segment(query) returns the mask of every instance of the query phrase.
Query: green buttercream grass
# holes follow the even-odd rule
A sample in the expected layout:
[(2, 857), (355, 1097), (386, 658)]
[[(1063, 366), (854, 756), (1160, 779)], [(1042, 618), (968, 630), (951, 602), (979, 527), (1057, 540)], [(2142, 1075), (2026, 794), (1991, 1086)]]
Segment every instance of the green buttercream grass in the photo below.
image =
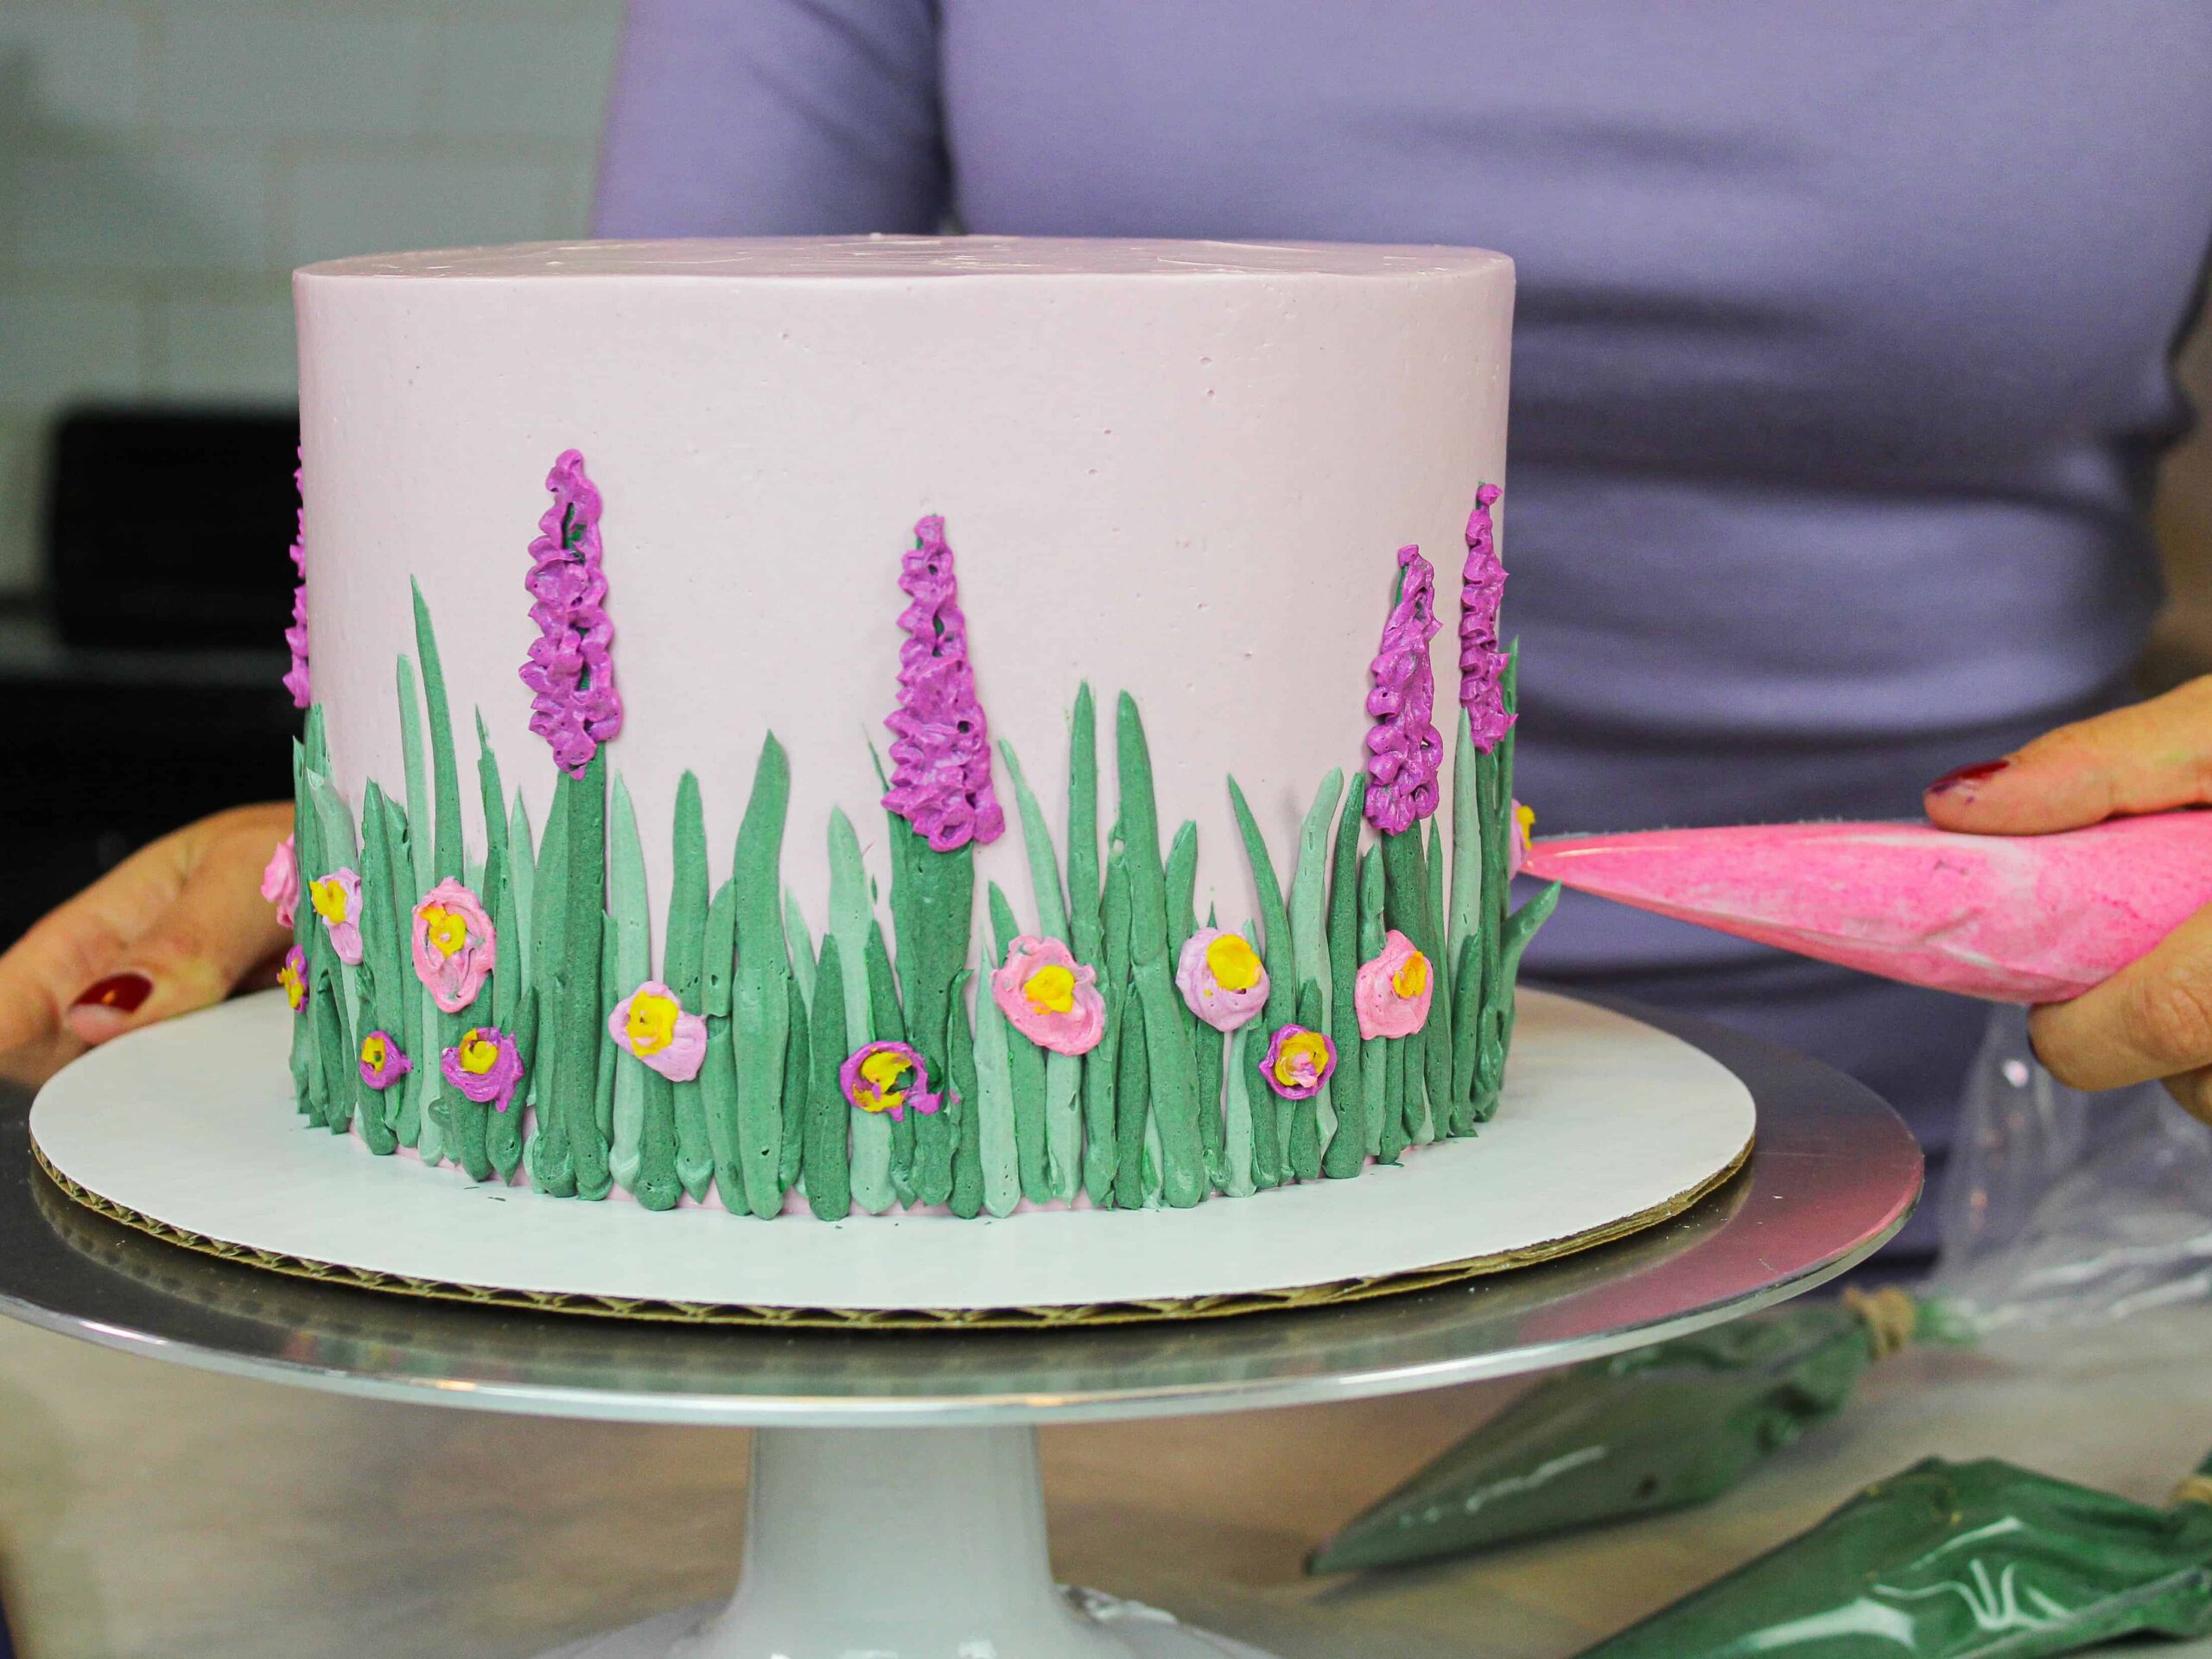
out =
[[(306, 903), (296, 925), (307, 994), (289, 1055), (298, 1104), (310, 1123), (494, 1180), (592, 1199), (620, 1189), (657, 1210), (690, 1199), (765, 1221), (797, 1194), (820, 1219), (939, 1205), (963, 1218), (1084, 1198), (1096, 1207), (1185, 1206), (1298, 1180), (1349, 1179), (1425, 1140), (1470, 1135), (1496, 1110), (1510, 1048), (1520, 956), (1558, 899), (1554, 885), (1516, 910), (1509, 890), (1517, 651), (1505, 653), (1486, 751), (1459, 710), (1450, 744), (1449, 828), (1423, 805), (1404, 829), (1361, 840), (1373, 789), (1370, 771), (1328, 772), (1303, 816), (1287, 887), (1243, 790), (1224, 782), (1257, 915), (1243, 925), (1268, 978), (1263, 1008), (1226, 1032), (1206, 1022), (1177, 980), (1181, 950), (1198, 931), (1199, 828), (1186, 819), (1163, 842), (1151, 748), (1141, 710), (1126, 691), (1113, 699), (1114, 823), (1102, 838), (1097, 707), (1086, 683), (1070, 712), (1064, 849), (1010, 743), (989, 744), (970, 680), (942, 526), (925, 520), (907, 566), (909, 648), (886, 790), (890, 880), (886, 917), (851, 820), (833, 808), (826, 827), (831, 888), (819, 945), (781, 876), (791, 764), (772, 734), (763, 739), (727, 879), (714, 886), (699, 780), (681, 775), (667, 829), (674, 872), (657, 941), (637, 804), (601, 745), (557, 772), (542, 834), (506, 783), (483, 717), (474, 719), (484, 858), (472, 862), (451, 710), (429, 604), (414, 591), (414, 652), (395, 665), (404, 798), (365, 785), (358, 829), (332, 775), (319, 706), (294, 747), (296, 848), (304, 880), (349, 868), (360, 877), (361, 961), (349, 965)], [(1014, 1026), (992, 995), (987, 977), (1023, 937), (1065, 943), (1103, 1001), (1103, 1035), (1081, 1055), (1050, 1051)], [(413, 912), (441, 880), (470, 884), (497, 943), (496, 962), (465, 1008), (441, 1012), (416, 969)], [(1433, 991), (1426, 1020), (1408, 1035), (1363, 1038), (1357, 987), (1395, 929), (1427, 959)], [(609, 1033), (615, 1006), (658, 976), (688, 1022), (696, 1070), (671, 1076)], [(906, 1042), (921, 1055), (931, 1108), (869, 1113), (846, 1094), (841, 1068), (870, 1041)], [(523, 1083), (503, 1110), (442, 1082), (441, 1054), (474, 1026), (497, 1027), (523, 1060)], [(985, 884), (985, 938), (976, 939), (974, 848), (1004, 825), (988, 779), (995, 753), (1021, 830), (1033, 928), (1014, 893)], [(1326, 1035), (1337, 1060), (1323, 1087), (1301, 1096), (1266, 1069), (1273, 1035), (1294, 1024)], [(359, 1045), (374, 1031), (407, 1056), (410, 1069), (378, 1091), (364, 1077)]]
[[(874, 1042), (906, 1043), (908, 1036), (887, 938), (879, 921), (870, 920), (864, 961), (868, 988), (870, 1040)], [(893, 1185), (903, 1206), (914, 1201), (913, 1173), (914, 1135), (913, 1114), (905, 1112), (889, 1122)]]
[(1362, 1173), (1368, 1153), (1366, 1104), (1363, 1082), (1363, 1060), (1354, 998), (1355, 978), (1361, 958), (1358, 949), (1359, 829), (1365, 811), (1367, 775), (1354, 773), (1339, 813), (1332, 867), (1327, 918), (1327, 963), (1330, 980), (1327, 1029), (1337, 1048), (1338, 1063), (1329, 1090), (1337, 1119), (1322, 1159), (1322, 1173), (1332, 1179), (1350, 1179)]
[[(433, 872), (437, 880), (467, 883), (467, 849), (463, 830), (463, 799), (445, 679), (432, 620), (419, 583), (411, 583), (413, 619), (430, 747), (433, 815)], [(431, 1065), (416, 1068), (431, 1075), (434, 1103), (429, 1110), (441, 1130), (443, 1153), (477, 1181), (489, 1179), (493, 1168), (486, 1151), (485, 1119), (490, 1109), (442, 1083), (434, 1055)], [(463, 1033), (480, 1020), (476, 1004), (455, 1012), (436, 1011), (435, 1046), (440, 1053), (457, 1045)]]
[[(951, 1086), (947, 1105), (941, 1109), (952, 1116), (955, 1128), (954, 1185), (948, 1206), (956, 1217), (972, 1220), (982, 1212), (985, 1197), (977, 1103), (981, 1093), (966, 990), (973, 972), (964, 972), (956, 982), (948, 1015), (947, 1033), (948, 1073)], [(989, 999), (985, 995), (978, 1002), (988, 1006)]]
[[(528, 952), (523, 937), (504, 786), (486, 725), (480, 710), (475, 719), (479, 750), (478, 782), (487, 845), (484, 867), (485, 898), (496, 938), (526, 963)], [(491, 1023), (514, 1040), (525, 1078), (534, 1058), (534, 1029), (525, 1030), (526, 979), (523, 972), (495, 969), (488, 984)], [(521, 1110), (511, 1102), (508, 1109), (484, 1114), (482, 1145), (486, 1159), (501, 1182), (511, 1180), (520, 1163), (523, 1150)]]
[(1103, 877), (1098, 840), (1098, 783), (1095, 706), (1090, 686), (1080, 683), (1070, 719), (1070, 842), (1067, 857), (1071, 946), (1077, 962), (1093, 967), (1106, 1010), (1104, 1033), (1098, 1046), (1083, 1058), (1084, 1189), (1093, 1205), (1107, 1205), (1114, 1192), (1117, 1152), (1115, 1091), (1122, 984), (1105, 970)]
[[(323, 1122), (334, 1133), (343, 1133), (350, 1127), (354, 1111), (358, 1048), (353, 1038), (349, 1013), (359, 1006), (358, 969), (341, 961), (326, 928), (316, 926), (321, 948), (312, 960), (317, 983), (327, 980), (333, 1012), (327, 1025), (318, 1025), (318, 1043), (326, 1084)], [(310, 792), (318, 822), (318, 853), (324, 873), (348, 868), (359, 871), (359, 852), (350, 813), (340, 796), (323, 777), (310, 774)]]
[[(795, 1049), (803, 1037), (811, 1050), (810, 1006), (816, 982), (816, 957), (812, 935), (793, 895), (785, 894), (784, 926), (791, 977), (790, 993), (791, 1044)], [(779, 1163), (779, 1189), (788, 1194), (801, 1178), (811, 1100), (812, 1074), (810, 1060), (795, 1065), (787, 1053), (783, 1144)], [(710, 912), (709, 952), (720, 945)], [(735, 893), (734, 881), (724, 885), (734, 906)]]
[[(1082, 1057), (1048, 1051), (1045, 1057), (1043, 1110), (1046, 1135), (1044, 1185), (1050, 1197), (1063, 1202), (1071, 1201), (1082, 1181), (1083, 1103)], [(1067, 901), (1063, 894), (1058, 859), (1040, 805), (1028, 785), (1011, 745), (1001, 740), (999, 747), (1014, 791), (1038, 918), (1038, 935), (1072, 944)]]
[(848, 1024), (845, 1004), (846, 982), (839, 940), (834, 933), (823, 939), (815, 994), (810, 1010), (810, 1085), (806, 1149), (804, 1162), (807, 1197), (815, 1217), (827, 1221), (842, 1220), (849, 1214), (855, 1199), (850, 1181), (849, 1119), (854, 1110), (844, 1097), (840, 1080), (842, 1035)]
[[(979, 997), (974, 1052), (978, 1138), (985, 1211), (996, 1217), (1012, 1214), (1021, 1196), (1015, 1066), (1016, 1049), (1035, 1054), (1035, 1048), (1018, 1037), (994, 997)], [(1025, 1070), (1023, 1082), (1033, 1082), (1041, 1094), (1040, 1068), (1032, 1076)]]
[[(1033, 1204), (1045, 1205), (1054, 1198), (1048, 1171), (1049, 1150), (1046, 1116), (1046, 1050), (1025, 1039), (1009, 1042), (1007, 1056), (1019, 1184), (1022, 1197)], [(995, 945), (994, 959), (1003, 963), (1020, 931), (1009, 900), (995, 882), (987, 891)]]
[[(735, 958), (737, 946), (738, 884), (734, 876), (721, 884), (709, 902), (704, 935), (700, 1007), (708, 1029), (707, 1051), (697, 1081), (706, 1134), (718, 1190), (725, 1193), (743, 1192), (740, 1139), (737, 1075), (734, 1021)], [(810, 1073), (806, 1086), (811, 1093)]]
[[(1327, 860), (1332, 820), (1344, 785), (1341, 769), (1332, 771), (1324, 779), (1301, 826), (1289, 909), (1293, 948), (1293, 970), (1302, 1011), (1309, 987), (1316, 1007), (1310, 1020), (1301, 1011), (1297, 1022), (1318, 1031), (1327, 1031), (1326, 1001), (1322, 988), (1330, 976), (1326, 930)], [(1285, 1113), (1287, 1165), (1295, 1180), (1306, 1181), (1320, 1177), (1324, 1147), (1335, 1119), (1332, 1077), (1313, 1096), (1288, 1103)]]
[[(842, 1011), (846, 1029), (845, 1052), (850, 1054), (874, 1040), (869, 1015), (870, 998), (866, 968), (868, 935), (874, 924), (868, 879), (861, 861), (857, 835), (842, 809), (833, 807), (828, 832), (830, 869), (830, 936), (836, 940), (842, 979)], [(891, 1179), (892, 1126), (886, 1117), (850, 1107), (850, 1183), (854, 1201), (868, 1214), (882, 1214), (893, 1207), (896, 1198)], [(812, 1025), (813, 1041), (820, 1046), (836, 1029), (817, 1015)], [(817, 981), (827, 975), (831, 959), (826, 941)]]
[[(679, 779), (675, 807), (673, 873), (663, 953), (663, 980), (684, 1011), (703, 1013), (706, 938), (710, 898), (703, 805), (696, 776), (687, 769)], [(702, 1201), (712, 1188), (716, 1168), (707, 1127), (704, 1089), (698, 1077), (673, 1082), (677, 1179), (683, 1191), (695, 1202)]]
[[(615, 939), (615, 983), (625, 994), (653, 976), (643, 846), (626, 782), (617, 776), (613, 791), (609, 913)], [(646, 1068), (640, 1060), (618, 1051), (613, 1057), (614, 1077), (609, 1168), (616, 1186), (637, 1195), (645, 1171)], [(640, 1196), (651, 1207), (669, 1208), (673, 1200), (654, 1204)], [(667, 1178), (673, 1181), (672, 1155)]]
[[(781, 845), (788, 809), (789, 767), (784, 748), (772, 734), (766, 738), (756, 765), (753, 791), (738, 831), (733, 878), (737, 892), (737, 963), (733, 1004), (737, 1058), (739, 1152), (744, 1205), (755, 1217), (768, 1218), (781, 1212), (784, 1190), (779, 1184), (785, 1045), (789, 1036), (789, 960), (779, 901)], [(734, 1211), (741, 1208), (736, 1194), (725, 1191), (724, 1202)]]
[(1287, 1140), (1279, 1124), (1278, 1100), (1264, 1073), (1267, 1034), (1294, 1020), (1296, 987), (1288, 914), (1268, 849), (1240, 786), (1232, 776), (1227, 785), (1256, 893), (1260, 917), (1258, 937), (1270, 988), (1255, 1038), (1244, 1046), (1252, 1073), (1248, 1090), (1253, 1122), (1255, 1181), (1262, 1188), (1281, 1185), (1289, 1176), (1282, 1156)]
[[(1359, 1061), (1366, 1155), (1382, 1161), (1395, 1162), (1395, 1155), (1384, 1160), (1385, 1119), (1394, 1100), (1390, 1092), (1388, 1039), (1361, 1038)], [(1363, 963), (1379, 957), (1384, 946), (1383, 904), (1383, 873), (1379, 857), (1371, 849), (1359, 856), (1357, 873), (1357, 958)]]
[(1207, 1196), (1204, 1159), (1198, 1126), (1197, 1071), (1181, 1018), (1183, 1008), (1173, 980), (1175, 944), (1169, 938), (1166, 875), (1161, 859), (1149, 747), (1135, 701), (1125, 691), (1117, 699), (1118, 769), (1120, 789), (1120, 837), (1127, 849), (1130, 920), (1130, 968), (1135, 1001), (1142, 1007), (1147, 1080), (1161, 1148), (1160, 1192), (1169, 1207), (1191, 1208)]
[[(398, 1008), (403, 994), (411, 984), (411, 973), (397, 943), (404, 938), (393, 910), (393, 889), (389, 873), (385, 799), (380, 788), (372, 781), (364, 790), (360, 874), (364, 951), (356, 1022), (359, 1033), (381, 1030), (413, 1062), (399, 1035), (404, 1023)], [(393, 1113), (402, 1091), (397, 1084), (378, 1091), (358, 1064), (360, 1044), (353, 1046), (357, 1084), (356, 1116), (365, 1142), (379, 1156), (396, 1152), (400, 1143)]]

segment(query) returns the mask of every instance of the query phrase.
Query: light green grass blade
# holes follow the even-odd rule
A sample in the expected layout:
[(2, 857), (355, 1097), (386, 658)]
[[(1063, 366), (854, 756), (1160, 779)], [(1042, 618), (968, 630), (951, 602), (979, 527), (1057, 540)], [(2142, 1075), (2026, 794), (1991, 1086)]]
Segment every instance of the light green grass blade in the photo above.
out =
[[(831, 872), (830, 933), (838, 943), (845, 1006), (845, 1049), (836, 1056), (838, 1064), (872, 1039), (866, 963), (868, 937), (874, 918), (868, 883), (856, 834), (841, 808), (833, 808), (829, 828), (829, 852)], [(891, 1125), (882, 1116), (851, 1109), (850, 1182), (854, 1201), (869, 1214), (882, 1214), (892, 1207), (896, 1197), (890, 1177)], [(832, 1038), (819, 1020), (810, 1022), (810, 1037), (817, 1046)]]

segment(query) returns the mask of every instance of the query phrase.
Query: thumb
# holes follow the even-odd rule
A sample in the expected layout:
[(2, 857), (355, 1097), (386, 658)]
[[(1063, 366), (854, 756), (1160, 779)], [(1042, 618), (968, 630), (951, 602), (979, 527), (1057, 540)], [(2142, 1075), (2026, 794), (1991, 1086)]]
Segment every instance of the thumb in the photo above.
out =
[(2116, 815), (2145, 814), (2212, 801), (2212, 677), (2207, 676), (2159, 697), (2055, 729), (1999, 760), (1964, 767), (1930, 785), (1923, 798), (1928, 817), (1940, 828), (1972, 833), (2023, 835), (2048, 833), (2087, 826)]
[(63, 1016), (69, 1034), (94, 1046), (141, 1027), (221, 1001), (257, 967), (281, 953), (292, 936), (276, 921), (273, 907), (258, 894), (258, 879), (271, 843), (264, 830), (248, 825), (211, 839), (172, 899), (92, 982), (84, 987)]

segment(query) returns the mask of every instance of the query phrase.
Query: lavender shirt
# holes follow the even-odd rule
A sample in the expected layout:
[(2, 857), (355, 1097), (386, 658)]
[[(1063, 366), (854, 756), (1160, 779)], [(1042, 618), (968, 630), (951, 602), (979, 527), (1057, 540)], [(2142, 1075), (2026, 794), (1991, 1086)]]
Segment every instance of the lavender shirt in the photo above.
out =
[[(2199, 1), (1709, 0), (1664, 7), (1611, 0), (633, 0), (604, 157), (597, 226), (606, 235), (931, 231), (950, 215), (977, 232), (1471, 243), (1510, 252), (1520, 268), (1505, 546), (1510, 624), (1525, 643), (1521, 790), (1550, 831), (1916, 811), (1923, 782), (2117, 696), (2158, 597), (2144, 512), (2149, 469), (2188, 421), (2169, 369), (2212, 241), (2212, 10)], [(1825, 1055), (1897, 1101), (1936, 1149), (1982, 1011), (1605, 906), (1570, 903), (1541, 937), (1532, 965), (1549, 978), (1700, 1009)]]

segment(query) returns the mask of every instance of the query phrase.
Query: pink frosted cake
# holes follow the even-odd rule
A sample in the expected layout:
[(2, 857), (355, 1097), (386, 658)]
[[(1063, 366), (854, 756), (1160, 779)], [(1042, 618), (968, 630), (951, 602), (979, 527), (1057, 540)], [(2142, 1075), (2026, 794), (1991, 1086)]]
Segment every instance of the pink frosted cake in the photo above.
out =
[(1029, 1205), (1182, 1206), (1392, 1163), (1422, 1141), (1468, 1135), (1497, 1108), (1520, 950), (1548, 905), (1510, 912), (1512, 663), (1499, 645), (1494, 512), (1504, 459), (1512, 267), (1476, 250), (966, 238), (546, 245), (346, 260), (298, 273), (303, 445), (296, 858), (270, 885), (301, 889), (287, 969), (298, 1107), (312, 1125), (550, 1196), (832, 1219), (923, 1206), (966, 1218)]

